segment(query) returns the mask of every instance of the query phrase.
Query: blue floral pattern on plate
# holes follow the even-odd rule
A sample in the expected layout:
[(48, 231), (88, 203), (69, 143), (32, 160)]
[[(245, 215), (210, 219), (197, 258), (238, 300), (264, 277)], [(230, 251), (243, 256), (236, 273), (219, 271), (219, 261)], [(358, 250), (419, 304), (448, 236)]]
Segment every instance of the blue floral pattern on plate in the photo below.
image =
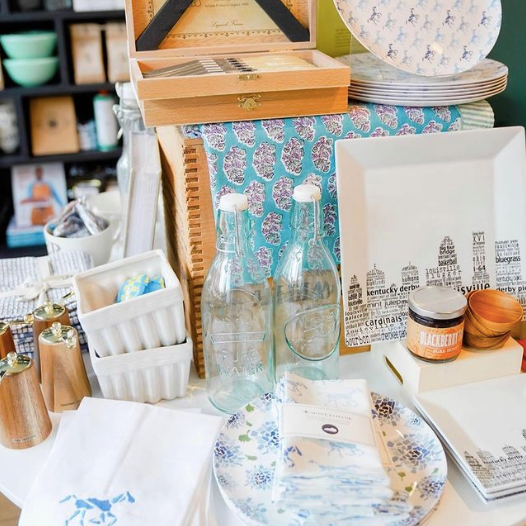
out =
[(479, 63), (489, 54), (499, 35), (502, 17), (501, 0), (334, 0), (342, 19), (352, 33), (367, 49), (386, 62), (404, 71), (418, 75), (429, 76), (441, 76), (457, 74), (470, 69)]
[[(272, 502), (272, 487), (275, 467), (279, 453), (279, 435), (272, 402), (272, 395), (267, 394), (255, 399), (237, 414), (230, 417), (220, 433), (214, 449), (214, 472), (221, 492), (228, 505), (239, 518), (249, 525), (300, 526), (302, 519), (294, 511), (282, 509)], [(373, 407), (373, 417), (392, 463), (386, 470), (391, 480), (391, 487), (396, 493), (395, 497), (406, 498), (414, 505), (408, 520), (388, 523), (391, 526), (415, 526), (435, 508), (442, 496), (447, 474), (447, 465), (444, 451), (437, 437), (425, 422), (409, 409), (390, 398), (372, 392)], [(301, 451), (287, 451), (287, 461), (294, 462), (295, 457), (303, 455)], [(338, 454), (336, 446), (333, 453)]]
[(279, 433), (276, 420), (268, 420), (259, 427), (250, 431), (250, 436), (258, 442), (258, 450), (264, 453), (276, 453), (279, 449)]

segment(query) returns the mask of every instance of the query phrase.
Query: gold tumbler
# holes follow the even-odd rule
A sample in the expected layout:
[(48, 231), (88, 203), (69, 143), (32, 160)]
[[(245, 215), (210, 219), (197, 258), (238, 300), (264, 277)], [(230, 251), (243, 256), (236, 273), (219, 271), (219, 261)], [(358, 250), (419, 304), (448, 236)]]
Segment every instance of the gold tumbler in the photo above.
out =
[(10, 352), (15, 352), (15, 346), (13, 338), (9, 324), (4, 322), (0, 322), (0, 360), (6, 358)]
[(44, 441), (51, 433), (52, 425), (42, 394), (35, 369), (34, 362), (30, 357), (12, 352), (0, 362), (0, 443), (7, 448), (16, 449), (25, 449), (36, 445)]
[(42, 378), (41, 371), (39, 341), (40, 334), (46, 329), (51, 327), (56, 321), (63, 325), (70, 326), (70, 321), (67, 309), (63, 305), (47, 302), (46, 303), (35, 309), (32, 315), (34, 344), (34, 358), (39, 380)]
[(44, 330), (39, 337), (39, 344), (41, 361), (42, 381), (42, 389), (48, 410), (55, 412), (60, 412), (77, 409), (83, 398), (91, 396), (91, 390), (79, 344), (77, 331), (72, 327), (55, 322), (52, 327)]

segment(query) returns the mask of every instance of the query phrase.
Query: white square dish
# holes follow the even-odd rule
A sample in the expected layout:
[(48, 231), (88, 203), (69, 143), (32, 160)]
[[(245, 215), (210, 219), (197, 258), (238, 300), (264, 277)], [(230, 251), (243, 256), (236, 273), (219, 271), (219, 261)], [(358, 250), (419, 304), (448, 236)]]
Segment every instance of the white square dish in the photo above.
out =
[(418, 409), (441, 438), (452, 456), (485, 500), (502, 498), (526, 491), (526, 414), (520, 410), (526, 402), (526, 375), (518, 374), (497, 379), (474, 383), (423, 393), (415, 396), (415, 403)]
[(347, 346), (359, 346), (379, 341), (403, 339), (406, 331), (407, 299), (410, 291), (425, 285), (451, 286), (463, 292), (492, 287), (510, 292), (526, 306), (526, 161), (524, 128), (514, 127), (490, 130), (468, 131), (457, 134), (440, 134), (378, 138), (373, 141), (358, 139), (337, 141), (336, 156), (341, 245), (342, 277)]
[(192, 353), (192, 342), (189, 336), (184, 343), (160, 348), (146, 350), (136, 353), (129, 353), (113, 356), (99, 357), (94, 349), (90, 346), (90, 355), (93, 368), (99, 382), (104, 398), (145, 403), (156, 403), (163, 399), (168, 400), (184, 396), (187, 390)]
[[(74, 277), (73, 283), (78, 302), (78, 317), (88, 339), (89, 346), (94, 349), (100, 357), (115, 355), (179, 344), (185, 341), (186, 335), (182, 292), (180, 284), (164, 253), (160, 250), (155, 250), (94, 268)], [(165, 282), (165, 288), (120, 303), (116, 303), (117, 293), (127, 278), (147, 273), (151, 277), (161, 275)]]

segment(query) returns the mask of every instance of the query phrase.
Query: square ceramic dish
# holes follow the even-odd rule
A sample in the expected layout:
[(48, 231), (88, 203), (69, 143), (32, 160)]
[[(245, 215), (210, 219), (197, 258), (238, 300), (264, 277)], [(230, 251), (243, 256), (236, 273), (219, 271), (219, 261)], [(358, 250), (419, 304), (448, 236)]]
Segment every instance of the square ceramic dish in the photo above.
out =
[(510, 376), (448, 388), (417, 395), (414, 400), (417, 408), (441, 439), (451, 455), (465, 475), (478, 491), (480, 496), (486, 501), (516, 496), (526, 491), (526, 456), (525, 452), (526, 434), (526, 416), (524, 412), (516, 409), (523, 407), (526, 400), (526, 374), (518, 374)]
[[(186, 337), (182, 291), (179, 281), (162, 250), (154, 250), (89, 270), (74, 277), (73, 283), (78, 302), (78, 317), (88, 339), (89, 346), (95, 350), (100, 357), (104, 357), (184, 343)], [(116, 304), (118, 291), (127, 278), (147, 273), (151, 277), (161, 275), (164, 279), (166, 288)]]
[[(411, 126), (406, 124), (401, 131), (405, 136), (344, 140), (336, 142), (336, 156), (341, 248), (342, 283), (345, 312), (346, 341), (348, 346), (365, 345), (379, 341), (404, 339), (406, 330), (407, 302), (410, 292), (421, 286), (432, 285), (451, 287), (465, 293), (476, 289), (497, 288), (515, 296), (526, 307), (526, 157), (524, 128), (515, 127), (457, 133), (435, 133), (442, 127), (432, 120), (422, 135), (411, 135)], [(410, 120), (419, 119), (419, 108), (405, 108)], [(390, 122), (393, 115), (384, 110), (383, 117)]]
[(105, 398), (128, 401), (156, 403), (163, 399), (168, 400), (184, 396), (187, 388), (192, 354), (192, 341), (188, 337), (185, 342), (177, 345), (145, 350), (141, 352), (124, 354), (102, 358), (98, 356), (93, 347), (90, 347), (90, 357), (103, 394)]

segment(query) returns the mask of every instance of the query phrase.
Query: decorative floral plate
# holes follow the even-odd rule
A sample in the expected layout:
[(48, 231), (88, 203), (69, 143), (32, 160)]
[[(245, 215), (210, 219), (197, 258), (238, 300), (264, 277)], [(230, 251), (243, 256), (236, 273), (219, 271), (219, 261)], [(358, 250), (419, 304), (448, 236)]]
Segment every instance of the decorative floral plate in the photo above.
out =
[(398, 68), (413, 74), (428, 76), (440, 76), (456, 74), (468, 70), (482, 61), (492, 49), (498, 37), (501, 25), (502, 9), (500, 0), (335, 0), (336, 6), (344, 22), (352, 33), (367, 49), (386, 62)]
[[(296, 526), (300, 524), (295, 514), (284, 510), (272, 502), (272, 489), (275, 466), (279, 451), (279, 435), (273, 407), (273, 395), (267, 394), (259, 397), (228, 419), (220, 433), (214, 448), (214, 473), (224, 499), (237, 516), (249, 525)], [(392, 465), (385, 468), (391, 479), (391, 486), (394, 491), (408, 494), (408, 500), (413, 506), (409, 519), (390, 523), (390, 526), (415, 526), (435, 508), (442, 494), (447, 476), (447, 466), (445, 453), (437, 437), (425, 422), (408, 408), (389, 398), (373, 393), (373, 417), (382, 436)]]

